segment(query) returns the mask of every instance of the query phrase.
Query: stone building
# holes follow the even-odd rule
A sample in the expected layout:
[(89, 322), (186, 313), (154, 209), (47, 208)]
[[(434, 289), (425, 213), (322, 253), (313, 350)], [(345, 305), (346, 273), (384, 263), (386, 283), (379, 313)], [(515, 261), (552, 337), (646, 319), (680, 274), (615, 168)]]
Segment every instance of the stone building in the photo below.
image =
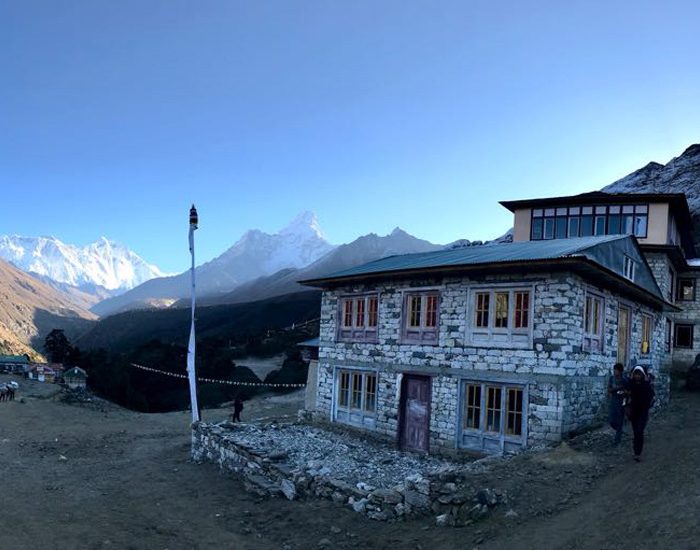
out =
[(470, 449), (485, 452), (514, 451), (533, 444), (559, 441), (564, 434), (587, 427), (596, 418), (605, 402), (606, 378), (618, 355), (618, 310), (625, 309), (628, 352), (655, 374), (664, 399), (667, 385), (662, 315), (672, 307), (664, 300), (634, 236), (612, 235), (475, 247), (390, 257), (304, 283), (323, 288), (315, 418), (357, 426), (396, 440), (402, 448), (421, 451)]

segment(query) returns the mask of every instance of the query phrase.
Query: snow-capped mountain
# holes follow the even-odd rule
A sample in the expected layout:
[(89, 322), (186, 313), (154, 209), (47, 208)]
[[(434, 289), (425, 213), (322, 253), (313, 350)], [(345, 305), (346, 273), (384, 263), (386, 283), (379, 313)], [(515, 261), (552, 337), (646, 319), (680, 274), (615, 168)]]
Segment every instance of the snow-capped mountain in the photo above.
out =
[[(300, 268), (312, 263), (335, 248), (324, 237), (315, 214), (304, 211), (277, 233), (269, 234), (256, 229), (247, 231), (234, 245), (218, 257), (196, 268), (198, 295), (208, 295), (229, 292), (243, 283), (289, 268)], [(92, 308), (95, 313), (104, 316), (123, 310), (146, 306), (167, 304), (189, 296), (190, 288), (189, 272), (175, 276), (153, 279), (119, 296), (105, 300)]]
[(112, 291), (124, 291), (139, 285), (150, 279), (164, 275), (156, 266), (149, 264), (128, 248), (103, 237), (95, 242), (82, 247), (64, 243), (55, 237), (30, 237), (14, 235), (10, 236), (0, 236), (0, 257), (25, 271), (36, 275), (44, 280), (85, 290), (91, 293), (96, 287)]
[(603, 192), (616, 193), (685, 193), (687, 198), (692, 216), (696, 248), (700, 245), (700, 143), (689, 146), (681, 155), (672, 159), (665, 165), (652, 161), (642, 168), (603, 188)]

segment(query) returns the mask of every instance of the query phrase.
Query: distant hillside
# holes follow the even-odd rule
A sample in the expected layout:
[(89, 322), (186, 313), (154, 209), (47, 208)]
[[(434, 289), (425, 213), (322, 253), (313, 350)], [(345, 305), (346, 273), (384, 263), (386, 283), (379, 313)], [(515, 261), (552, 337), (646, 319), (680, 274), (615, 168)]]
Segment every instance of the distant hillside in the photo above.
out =
[[(309, 289), (298, 283), (299, 280), (310, 279), (393, 255), (433, 251), (444, 247), (414, 237), (397, 227), (391, 234), (382, 237), (373, 233), (359, 238), (348, 244), (340, 246), (309, 266), (299, 269), (289, 269), (280, 271), (268, 277), (263, 277), (242, 285), (228, 294), (217, 296), (205, 296), (199, 301), (205, 304), (242, 303), (254, 300), (259, 300)], [(184, 302), (177, 305), (185, 307)]]
[[(267, 300), (242, 304), (202, 307), (197, 309), (197, 341), (208, 338), (218, 338), (227, 341), (245, 334), (253, 334), (287, 327), (300, 322), (318, 318), (320, 309), (320, 291), (308, 291)], [(134, 310), (107, 317), (97, 322), (92, 329), (73, 343), (82, 349), (96, 349), (103, 348), (114, 353), (127, 352), (135, 349), (154, 339), (166, 344), (187, 345), (190, 326), (190, 310), (184, 309)]]
[(0, 259), (0, 353), (27, 353), (34, 356), (36, 351), (41, 352), (44, 337), (54, 328), (64, 329), (70, 336), (76, 336), (89, 327), (91, 320), (95, 319), (94, 315), (76, 306), (65, 296), (53, 288)]
[(665, 165), (655, 162), (651, 162), (638, 170), (603, 188), (604, 192), (619, 193), (685, 193), (688, 200), (693, 222), (693, 230), (696, 249), (700, 250), (700, 196), (700, 144), (694, 144), (689, 147), (679, 156), (672, 159)]

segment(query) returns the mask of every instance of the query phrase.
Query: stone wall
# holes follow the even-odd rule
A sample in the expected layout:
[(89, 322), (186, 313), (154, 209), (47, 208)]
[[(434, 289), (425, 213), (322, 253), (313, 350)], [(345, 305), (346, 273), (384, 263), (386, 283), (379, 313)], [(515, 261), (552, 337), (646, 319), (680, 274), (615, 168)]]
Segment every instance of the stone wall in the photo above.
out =
[[(461, 380), (501, 380), (528, 386), (529, 397), (527, 445), (558, 441), (568, 433), (580, 430), (603, 418), (606, 405), (606, 382), (617, 355), (617, 312), (620, 296), (591, 285), (574, 274), (531, 273), (526, 276), (448, 277), (437, 279), (383, 282), (373, 286), (357, 285), (324, 292), (321, 311), (318, 386), (315, 417), (326, 420), (333, 419), (334, 376), (337, 368), (361, 368), (374, 370), (378, 374), (376, 432), (395, 441), (398, 428), (401, 378), (407, 372), (427, 374), (432, 377), (432, 407), (430, 425), (430, 450), (456, 449), (460, 401), (459, 389)], [(474, 285), (508, 283), (530, 285), (534, 292), (532, 337), (528, 346), (518, 348), (479, 346), (470, 343), (468, 336), (468, 289)], [(423, 288), (439, 288), (441, 295), (438, 345), (415, 345), (401, 343), (403, 291)], [(336, 342), (339, 297), (350, 293), (376, 291), (380, 293), (378, 343), (354, 343)], [(624, 299), (633, 311), (631, 356), (658, 376), (664, 360), (664, 323), (661, 314)], [(587, 288), (605, 297), (605, 339), (602, 353), (583, 352), (583, 307)], [(641, 311), (654, 318), (654, 333), (651, 354), (641, 356)]]

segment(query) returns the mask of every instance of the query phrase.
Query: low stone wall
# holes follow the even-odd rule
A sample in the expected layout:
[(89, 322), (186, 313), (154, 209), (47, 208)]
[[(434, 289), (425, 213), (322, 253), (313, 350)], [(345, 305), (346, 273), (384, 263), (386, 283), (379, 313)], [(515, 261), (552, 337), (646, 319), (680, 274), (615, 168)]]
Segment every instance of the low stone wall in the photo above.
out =
[[(283, 496), (289, 500), (319, 498), (326, 499), (345, 505), (373, 520), (392, 521), (418, 516), (435, 515), (438, 525), (463, 525), (480, 519), (488, 515), (491, 509), (508, 500), (504, 493), (488, 488), (476, 488), (470, 484), (470, 475), (477, 471), (484, 471), (490, 458), (468, 464), (457, 464), (441, 467), (438, 471), (413, 473), (392, 486), (373, 486), (361, 481), (354, 483), (334, 477), (332, 470), (319, 461), (310, 461), (302, 466), (290, 460), (286, 451), (254, 448), (235, 435), (241, 429), (229, 422), (218, 424), (195, 424), (192, 434), (192, 459), (197, 462), (209, 461), (218, 464), (222, 470), (239, 475), (243, 480), (247, 489), (262, 495), (277, 497)], [(390, 460), (379, 458), (380, 463)]]

